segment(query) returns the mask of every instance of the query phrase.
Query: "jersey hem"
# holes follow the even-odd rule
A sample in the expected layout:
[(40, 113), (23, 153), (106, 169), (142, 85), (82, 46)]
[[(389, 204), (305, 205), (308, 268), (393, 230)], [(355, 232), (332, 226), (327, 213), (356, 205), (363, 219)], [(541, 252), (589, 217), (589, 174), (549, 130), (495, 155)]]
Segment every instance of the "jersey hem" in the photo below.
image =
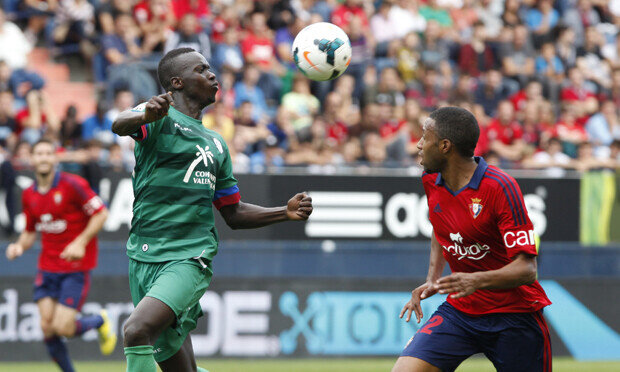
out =
[(91, 271), (96, 268), (96, 264), (92, 267), (86, 267), (74, 270), (60, 270), (45, 268), (41, 266), (37, 266), (37, 270), (40, 271), (57, 274), (70, 274), (74, 273), (87, 272)]
[(503, 308), (495, 309), (486, 312), (474, 313), (465, 310), (458, 304), (448, 300), (444, 301), (451, 305), (456, 309), (470, 316), (482, 316), (492, 314), (511, 313), (533, 313), (538, 311), (542, 309), (547, 306), (552, 304), (551, 302), (545, 303), (540, 302), (539, 305), (530, 309), (516, 310), (511, 310)]
[[(190, 259), (196, 259), (197, 255), (193, 254), (186, 256), (176, 256), (173, 258), (168, 259), (164, 258), (160, 258), (148, 260), (146, 260), (141, 257), (140, 258), (127, 254), (127, 257), (135, 261), (146, 263), (160, 263), (176, 261), (182, 261)], [(212, 261), (212, 257), (206, 256), (201, 256), (200, 258), (205, 261), (209, 265)]]

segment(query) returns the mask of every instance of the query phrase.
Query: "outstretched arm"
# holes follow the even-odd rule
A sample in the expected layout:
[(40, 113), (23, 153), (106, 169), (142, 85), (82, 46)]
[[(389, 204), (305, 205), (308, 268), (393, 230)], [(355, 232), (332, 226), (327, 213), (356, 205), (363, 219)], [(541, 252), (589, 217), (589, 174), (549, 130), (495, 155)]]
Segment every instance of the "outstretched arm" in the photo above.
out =
[(156, 121), (167, 115), (170, 105), (174, 105), (171, 93), (170, 92), (157, 96), (153, 96), (146, 104), (144, 112), (131, 109), (124, 111), (118, 115), (112, 126), (112, 132), (120, 136), (124, 136), (131, 135), (137, 132), (142, 125)]
[(257, 228), (284, 221), (291, 220), (307, 220), (312, 212), (312, 199), (304, 193), (298, 193), (288, 201), (287, 206), (268, 208), (242, 202), (222, 207), (219, 211), (229, 227), (233, 229), (244, 229)]

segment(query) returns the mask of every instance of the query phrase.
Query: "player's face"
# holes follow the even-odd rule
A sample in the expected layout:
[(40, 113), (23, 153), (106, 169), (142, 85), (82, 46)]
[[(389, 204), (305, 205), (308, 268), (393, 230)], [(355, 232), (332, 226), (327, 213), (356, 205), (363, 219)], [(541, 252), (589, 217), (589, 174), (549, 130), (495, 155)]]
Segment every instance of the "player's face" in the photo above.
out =
[(434, 120), (428, 117), (423, 124), (423, 135), (416, 146), (420, 150), (419, 155), (422, 158), (420, 163), (423, 167), (425, 172), (430, 173), (435, 173), (440, 172), (445, 161), (439, 150), (439, 141), (440, 139), (434, 129)]
[(215, 102), (215, 96), (219, 87), (214, 73), (210, 71), (210, 66), (204, 56), (196, 52), (180, 55), (177, 59), (183, 73), (181, 77), (183, 84), (183, 91), (186, 96), (201, 103), (203, 107)]
[(54, 146), (48, 143), (40, 143), (35, 146), (33, 150), (31, 159), (34, 169), (35, 173), (44, 176), (54, 171), (57, 161)]

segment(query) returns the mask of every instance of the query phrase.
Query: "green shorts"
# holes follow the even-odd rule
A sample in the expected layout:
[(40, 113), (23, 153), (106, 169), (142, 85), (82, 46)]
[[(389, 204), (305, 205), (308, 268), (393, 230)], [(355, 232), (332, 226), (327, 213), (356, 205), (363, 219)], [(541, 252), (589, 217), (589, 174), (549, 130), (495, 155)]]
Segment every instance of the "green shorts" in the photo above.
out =
[(176, 315), (176, 322), (163, 331), (154, 344), (154, 357), (157, 362), (164, 361), (173, 356), (180, 348), (191, 330), (195, 329), (198, 320), (203, 314), (199, 301), (204, 294), (211, 281), (212, 273), (210, 265), (203, 267), (202, 263), (195, 259), (189, 259), (156, 263), (150, 263), (138, 261), (129, 258), (129, 281), (132, 300), (135, 307), (146, 295), (160, 300), (172, 309)]

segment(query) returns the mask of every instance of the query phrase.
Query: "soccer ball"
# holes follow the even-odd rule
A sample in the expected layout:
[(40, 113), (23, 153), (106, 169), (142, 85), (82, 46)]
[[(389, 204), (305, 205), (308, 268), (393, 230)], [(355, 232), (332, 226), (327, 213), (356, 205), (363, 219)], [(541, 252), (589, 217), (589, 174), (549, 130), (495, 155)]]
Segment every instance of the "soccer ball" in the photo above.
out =
[(336, 25), (325, 22), (318, 22), (310, 25), (301, 30), (296, 37), (292, 46), (292, 50), (295, 63), (302, 73), (310, 79), (318, 81), (323, 81), (335, 79), (345, 71), (351, 60), (352, 51), (350, 42), (348, 37), (344, 31)]

